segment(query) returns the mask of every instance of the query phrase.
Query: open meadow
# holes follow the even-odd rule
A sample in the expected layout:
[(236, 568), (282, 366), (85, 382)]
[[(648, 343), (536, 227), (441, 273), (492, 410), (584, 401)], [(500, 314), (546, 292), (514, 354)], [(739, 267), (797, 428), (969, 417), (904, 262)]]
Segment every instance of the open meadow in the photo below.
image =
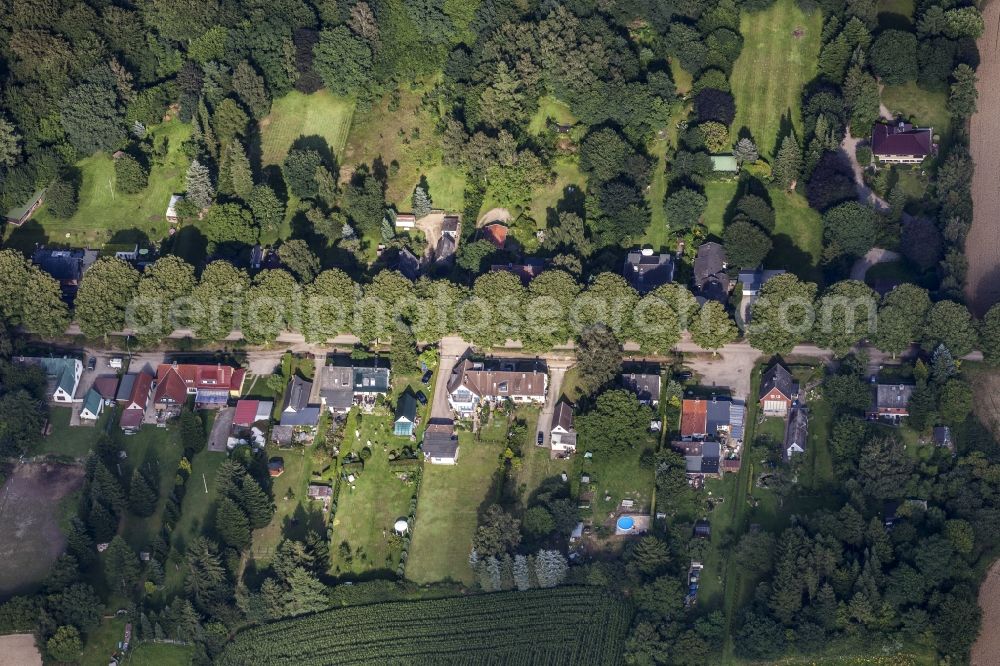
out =
[(473, 573), (467, 562), (477, 524), (480, 505), (487, 500), (503, 445), (475, 442), (472, 433), (463, 431), (459, 433), (460, 446), (457, 466), (425, 465), (419, 497), (412, 542), (406, 569), (407, 578), (418, 583), (426, 583), (450, 580), (472, 585)]
[(353, 118), (355, 102), (351, 99), (336, 96), (324, 89), (308, 95), (294, 91), (274, 101), (269, 115), (262, 119), (260, 123), (262, 166), (280, 165), (295, 142), (302, 137), (321, 137), (333, 153), (339, 163)]
[(803, 85), (816, 75), (822, 25), (822, 12), (804, 13), (795, 0), (778, 0), (770, 8), (759, 12), (742, 14), (741, 33), (744, 39), (744, 46), (731, 74), (731, 85), (737, 108), (732, 135), (737, 138), (745, 127), (759, 148), (762, 156), (771, 159), (775, 155), (780, 134), (787, 133), (787, 122), (791, 123), (800, 138), (802, 134), (800, 102)]

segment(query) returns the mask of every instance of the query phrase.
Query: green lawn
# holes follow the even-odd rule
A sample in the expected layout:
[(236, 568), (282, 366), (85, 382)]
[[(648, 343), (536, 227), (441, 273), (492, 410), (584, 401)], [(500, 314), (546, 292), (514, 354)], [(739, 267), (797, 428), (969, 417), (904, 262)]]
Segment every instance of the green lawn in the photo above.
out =
[(52, 428), (50, 435), (43, 438), (36, 452), (41, 455), (65, 456), (78, 459), (83, 459), (88, 455), (105, 429), (112, 410), (104, 410), (96, 426), (69, 426), (72, 408), (59, 406), (50, 408), (49, 422)]
[(831, 487), (836, 483), (831, 452), (829, 448), (829, 436), (832, 423), (832, 412), (827, 402), (820, 400), (809, 403), (809, 430), (805, 455), (802, 471), (802, 485), (814, 491), (822, 491)]
[(355, 107), (355, 100), (336, 96), (324, 89), (308, 95), (294, 91), (274, 101), (270, 114), (260, 122), (262, 159), (262, 165), (281, 164), (293, 143), (301, 137), (319, 136), (323, 138), (339, 163), (350, 128)]
[(546, 123), (549, 118), (560, 124), (573, 124), (577, 122), (568, 105), (552, 96), (545, 96), (539, 99), (539, 105), (538, 109), (530, 121), (528, 127), (529, 134), (538, 135), (546, 130)]
[(882, 103), (888, 108), (891, 113), (901, 115), (916, 125), (932, 127), (935, 135), (945, 138), (950, 134), (950, 117), (946, 107), (947, 95), (946, 91), (930, 91), (920, 88), (914, 81), (898, 86), (884, 86), (881, 96)]
[[(668, 185), (666, 161), (666, 156), (676, 146), (678, 133), (677, 124), (688, 116), (691, 106), (687, 104), (676, 104), (666, 127), (647, 146), (648, 153), (656, 159), (649, 188), (645, 194), (651, 215), (650, 225), (640, 242), (658, 250), (670, 250), (668, 241), (670, 237), (666, 216), (663, 206)], [(690, 75), (686, 81), (690, 87)], [(678, 90), (681, 90), (681, 84), (677, 82)], [(684, 72), (678, 65), (675, 69)]]
[(766, 261), (768, 267), (783, 268), (795, 274), (802, 279), (817, 282), (822, 282), (822, 274), (819, 268), (822, 251), (822, 220), (820, 214), (809, 206), (805, 198), (801, 194), (784, 192), (778, 189), (770, 188), (769, 193), (775, 212), (775, 227), (772, 233), (773, 248)]
[(474, 579), (468, 561), (473, 536), (477, 525), (479, 508), (489, 494), (502, 445), (475, 442), (470, 432), (459, 432), (460, 447), (457, 466), (429, 465), (425, 467), (420, 489), (413, 537), (406, 569), (406, 577), (418, 583), (426, 583), (449, 580), (471, 585)]
[(186, 666), (191, 663), (194, 650), (193, 646), (159, 643), (141, 643), (131, 650), (128, 659), (124, 662), (124, 666)]
[[(818, 10), (806, 15), (794, 0), (778, 0), (773, 6), (760, 12), (742, 14), (740, 31), (744, 38), (744, 46), (731, 74), (731, 85), (736, 102), (737, 111), (733, 126), (734, 139), (743, 127), (748, 127), (763, 157), (772, 158), (775, 152), (783, 115), (787, 124), (789, 117), (800, 137), (802, 133), (800, 102), (803, 85), (815, 77), (822, 25), (822, 15)], [(797, 30), (802, 36), (795, 36)]]
[[(561, 156), (554, 161), (553, 168), (555, 179), (552, 185), (548, 185), (535, 189), (530, 203), (528, 207), (528, 214), (536, 223), (539, 229), (545, 229), (549, 214), (555, 215), (556, 206), (566, 195), (567, 187), (574, 187), (578, 193), (586, 188), (586, 176), (580, 171), (577, 158), (573, 156)], [(481, 212), (488, 210), (484, 208)]]
[(724, 228), (725, 215), (728, 207), (737, 193), (738, 185), (737, 181), (710, 181), (705, 184), (705, 195), (708, 200), (708, 204), (702, 216), (702, 220), (709, 233), (717, 237), (721, 238)]
[[(340, 453), (345, 454), (351, 450), (359, 452), (371, 441), (372, 455), (353, 484), (341, 481), (337, 512), (331, 528), (331, 574), (361, 574), (380, 569), (393, 575), (398, 565), (401, 552), (401, 544), (390, 541), (394, 523), (401, 518), (406, 519), (410, 512), (410, 502), (417, 490), (414, 472), (409, 472), (405, 481), (389, 468), (388, 452), (410, 444), (409, 439), (392, 434), (393, 416), (387, 413), (363, 415), (359, 437), (354, 437), (355, 423), (353, 416), (348, 419), (348, 427)], [(352, 554), (350, 562), (340, 555), (339, 548), (343, 541), (349, 543)]]
[(894, 14), (912, 19), (915, 6), (914, 0), (879, 0), (877, 8), (879, 14)]
[(269, 525), (253, 532), (251, 552), (257, 562), (265, 564), (270, 561), (278, 545), (284, 537), (292, 520), (298, 520), (301, 528), (299, 536), (304, 536), (310, 527), (322, 533), (324, 520), (318, 505), (311, 502), (306, 495), (312, 469), (311, 456), (313, 446), (282, 450), (275, 447), (267, 447), (266, 457), (280, 457), (284, 464), (284, 471), (282, 475), (272, 480), (272, 491), (276, 507), (275, 513)]
[(82, 666), (107, 666), (110, 661), (110, 657), (116, 652), (118, 642), (124, 638), (124, 631), (127, 621), (126, 617), (113, 617), (104, 619), (95, 631), (90, 633), (78, 662)]
[(184, 178), (189, 161), (181, 150), (181, 144), (190, 135), (191, 126), (176, 119), (150, 129), (156, 145), (166, 137), (169, 151), (161, 163), (153, 163), (146, 189), (137, 194), (124, 194), (115, 188), (114, 161), (109, 153), (98, 152), (76, 163), (81, 177), (78, 209), (75, 215), (65, 220), (52, 217), (45, 204), (36, 212), (31, 221), (18, 229), (9, 228), (6, 246), (30, 251), (37, 242), (57, 243), (77, 247), (99, 247), (113, 238), (115, 242), (131, 242), (148, 239), (158, 241), (166, 236), (168, 225), (165, 214), (170, 195), (184, 190)]
[(679, 94), (685, 94), (691, 90), (693, 83), (693, 78), (691, 74), (681, 66), (677, 58), (670, 58), (670, 64), (671, 74), (675, 83), (675, 86)]
[[(574, 487), (579, 486), (581, 492), (592, 491), (591, 514), (595, 526), (602, 525), (617, 508), (623, 499), (632, 499), (635, 503), (633, 511), (637, 513), (647, 513), (651, 510), (654, 491), (653, 469), (645, 469), (638, 463), (643, 450), (656, 448), (652, 437), (647, 437), (645, 441), (637, 442), (634, 448), (618, 454), (610, 455), (595, 453), (589, 460), (582, 454), (586, 452), (586, 442), (579, 442), (578, 453), (574, 458), (573, 470), (570, 474), (570, 480)], [(583, 474), (589, 475), (590, 483), (586, 486), (580, 482)]]

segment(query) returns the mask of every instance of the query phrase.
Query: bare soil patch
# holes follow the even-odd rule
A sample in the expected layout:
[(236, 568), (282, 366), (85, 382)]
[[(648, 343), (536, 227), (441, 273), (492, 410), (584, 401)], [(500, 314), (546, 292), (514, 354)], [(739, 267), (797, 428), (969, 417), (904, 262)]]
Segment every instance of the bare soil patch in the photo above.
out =
[(972, 192), (974, 204), (974, 220), (965, 245), (968, 262), (966, 285), (966, 296), (971, 308), (979, 315), (1000, 300), (1000, 187), (1000, 88), (997, 84), (1000, 79), (1000, 2), (993, 1), (986, 4), (982, 11), (986, 26), (985, 32), (978, 42), (981, 61), (977, 70), (978, 82), (978, 110), (971, 120), (971, 154), (975, 164), (975, 172), (972, 183)]
[(983, 612), (981, 632), (972, 649), (970, 662), (972, 666), (993, 666), (1000, 663), (1000, 632), (994, 630), (1000, 620), (1000, 560), (996, 560), (989, 569), (980, 589), (978, 602)]
[(43, 666), (41, 656), (35, 644), (35, 637), (31, 634), (13, 634), (0, 637), (0, 666)]
[(46, 463), (30, 463), (16, 466), (0, 492), (0, 594), (6, 595), (26, 588), (45, 577), (50, 567), (65, 547), (65, 538), (60, 529), (60, 502), (66, 497), (81, 488), (84, 480), (83, 466)]

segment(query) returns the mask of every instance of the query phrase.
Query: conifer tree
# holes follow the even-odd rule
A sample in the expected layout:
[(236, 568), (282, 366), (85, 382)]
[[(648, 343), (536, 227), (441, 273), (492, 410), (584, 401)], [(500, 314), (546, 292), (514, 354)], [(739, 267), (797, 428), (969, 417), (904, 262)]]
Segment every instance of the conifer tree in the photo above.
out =
[(130, 485), (129, 494), (129, 508), (132, 513), (141, 517), (147, 517), (152, 515), (155, 511), (158, 498), (158, 494), (151, 486), (144, 476), (137, 468), (133, 473)]
[(774, 180), (784, 189), (791, 189), (800, 176), (802, 168), (802, 154), (796, 139), (790, 135), (784, 138), (776, 158), (773, 170)]
[(412, 201), (413, 213), (416, 219), (420, 219), (430, 214), (432, 207), (431, 200), (424, 188), (419, 186), (415, 188), (412, 197)]
[(216, 517), (216, 528), (224, 543), (238, 550), (242, 550), (250, 544), (251, 534), (247, 516), (233, 500), (228, 497), (223, 497), (219, 502)]
[(186, 198), (194, 204), (201, 210), (210, 206), (215, 195), (215, 191), (211, 181), (211, 177), (208, 168), (195, 158), (187, 169), (186, 180)]

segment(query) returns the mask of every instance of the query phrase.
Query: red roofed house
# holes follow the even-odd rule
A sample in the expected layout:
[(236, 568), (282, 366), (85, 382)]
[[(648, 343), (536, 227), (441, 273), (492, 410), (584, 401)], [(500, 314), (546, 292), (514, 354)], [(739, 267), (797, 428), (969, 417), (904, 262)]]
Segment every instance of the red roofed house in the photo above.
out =
[(707, 401), (698, 399), (683, 399), (680, 429), (681, 427), (681, 436), (686, 438), (695, 437), (704, 437), (707, 433)]
[(251, 427), (256, 423), (260, 421), (269, 421), (273, 407), (273, 401), (250, 400), (246, 399), (237, 401), (234, 413), (233, 426), (247, 428)]
[(903, 121), (893, 125), (878, 123), (874, 125), (872, 132), (871, 145), (872, 152), (880, 161), (892, 163), (913, 164), (919, 163), (932, 152), (933, 146), (932, 138), (933, 132), (932, 128), (919, 128)]
[(245, 369), (222, 365), (175, 364), (162, 364), (158, 367), (154, 397), (155, 409), (177, 412), (187, 400), (189, 395), (195, 395), (195, 405), (200, 408), (219, 408), (226, 405), (230, 397), (237, 397), (241, 394), (245, 373)]
[(481, 234), (482, 238), (491, 242), (499, 249), (504, 249), (507, 235), (509, 230), (507, 226), (499, 222), (495, 222), (484, 226), (481, 230)]
[(123, 387), (128, 387), (128, 392), (122, 400), (121, 390), (118, 399), (123, 409), (119, 424), (122, 430), (129, 434), (137, 432), (141, 428), (144, 418), (145, 410), (150, 396), (153, 378), (151, 374), (147, 372), (125, 375), (122, 382)]

